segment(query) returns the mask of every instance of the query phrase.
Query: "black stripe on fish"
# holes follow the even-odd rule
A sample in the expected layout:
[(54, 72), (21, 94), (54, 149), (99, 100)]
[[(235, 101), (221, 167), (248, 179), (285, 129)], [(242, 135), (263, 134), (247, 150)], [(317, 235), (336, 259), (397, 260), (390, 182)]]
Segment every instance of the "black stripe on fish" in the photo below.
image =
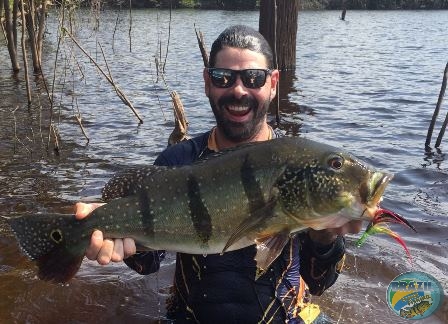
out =
[(232, 234), (226, 244), (222, 252), (224, 253), (228, 248), (251, 232), (257, 229), (262, 224), (268, 216), (272, 214), (272, 210), (275, 205), (275, 197), (270, 197), (268, 201), (265, 202), (262, 190), (255, 174), (255, 170), (247, 155), (240, 169), (241, 182), (246, 196), (248, 200), (249, 210), (249, 216), (240, 224), (238, 226)]
[(241, 167), (240, 172), (241, 179), (244, 190), (249, 203), (249, 211), (251, 215), (261, 208), (260, 207), (265, 205), (263, 194), (259, 184), (256, 178), (255, 173), (253, 166), (249, 160), (248, 156), (246, 156), (245, 160)]
[(152, 211), (150, 204), (150, 200), (146, 191), (141, 189), (138, 193), (140, 211), (141, 211), (142, 220), (143, 228), (145, 235), (146, 236), (150, 237), (154, 237), (154, 214), (150, 211)]
[(206, 207), (203, 202), (201, 195), (199, 183), (193, 175), (189, 175), (187, 179), (187, 183), (189, 203), (189, 208), (192, 221), (197, 234), (204, 246), (206, 246), (211, 236), (212, 232), (211, 217)]

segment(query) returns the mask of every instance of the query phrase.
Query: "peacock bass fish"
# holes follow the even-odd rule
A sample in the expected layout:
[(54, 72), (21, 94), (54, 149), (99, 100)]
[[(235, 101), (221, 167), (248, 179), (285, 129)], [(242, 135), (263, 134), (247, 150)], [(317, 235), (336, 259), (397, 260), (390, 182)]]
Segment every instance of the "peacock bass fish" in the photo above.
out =
[[(279, 254), (293, 233), (309, 228), (318, 230), (338, 227), (353, 219), (373, 221), (378, 213), (380, 200), (387, 185), (392, 178), (392, 174), (376, 170), (348, 153), (334, 147), (303, 138), (284, 137), (268, 141), (248, 144), (218, 153), (192, 165), (179, 167), (167, 167), (153, 166), (131, 169), (115, 176), (108, 182), (103, 190), (103, 199), (108, 203), (96, 209), (84, 220), (76, 220), (74, 216), (62, 214), (28, 215), (7, 219), (22, 249), (30, 258), (37, 261), (39, 278), (55, 282), (66, 282), (76, 274), (82, 261), (92, 233), (96, 229), (101, 230), (107, 238), (133, 238), (137, 245), (152, 249), (165, 250), (194, 254), (210, 254), (223, 253), (257, 244), (257, 253), (255, 259), (260, 270), (266, 270)], [(399, 214), (395, 220), (408, 224)]]

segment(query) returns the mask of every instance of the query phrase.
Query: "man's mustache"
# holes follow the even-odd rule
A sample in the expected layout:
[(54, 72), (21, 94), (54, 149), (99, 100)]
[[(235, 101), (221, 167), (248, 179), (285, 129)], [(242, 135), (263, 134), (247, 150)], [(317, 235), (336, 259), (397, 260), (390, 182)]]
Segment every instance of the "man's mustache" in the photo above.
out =
[(256, 99), (252, 97), (248, 97), (246, 96), (240, 99), (236, 98), (233, 96), (225, 96), (227, 97), (223, 97), (218, 100), (218, 105), (221, 107), (225, 105), (246, 106), (250, 107), (252, 109), (257, 107), (258, 103)]

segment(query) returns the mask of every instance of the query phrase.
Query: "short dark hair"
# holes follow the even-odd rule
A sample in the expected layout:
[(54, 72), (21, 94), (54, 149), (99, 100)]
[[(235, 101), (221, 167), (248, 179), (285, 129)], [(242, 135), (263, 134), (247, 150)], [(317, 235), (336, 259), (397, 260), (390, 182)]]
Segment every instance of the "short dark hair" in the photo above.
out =
[(266, 58), (267, 64), (270, 69), (274, 68), (273, 63), (273, 54), (270, 46), (266, 39), (257, 31), (249, 26), (241, 25), (237, 25), (226, 28), (213, 43), (210, 53), (209, 62), (209, 67), (215, 67), (216, 61), (216, 57), (219, 51), (226, 47), (230, 47), (242, 49), (247, 49), (261, 54)]

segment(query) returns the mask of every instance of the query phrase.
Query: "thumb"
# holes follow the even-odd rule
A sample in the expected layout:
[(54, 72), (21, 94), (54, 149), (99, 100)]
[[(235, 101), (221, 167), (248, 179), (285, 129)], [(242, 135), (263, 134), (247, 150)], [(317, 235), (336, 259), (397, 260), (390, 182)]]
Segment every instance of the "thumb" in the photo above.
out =
[(79, 220), (83, 219), (84, 218), (90, 214), (93, 210), (105, 204), (103, 203), (92, 203), (86, 204), (88, 203), (77, 202), (75, 205), (75, 218)]

